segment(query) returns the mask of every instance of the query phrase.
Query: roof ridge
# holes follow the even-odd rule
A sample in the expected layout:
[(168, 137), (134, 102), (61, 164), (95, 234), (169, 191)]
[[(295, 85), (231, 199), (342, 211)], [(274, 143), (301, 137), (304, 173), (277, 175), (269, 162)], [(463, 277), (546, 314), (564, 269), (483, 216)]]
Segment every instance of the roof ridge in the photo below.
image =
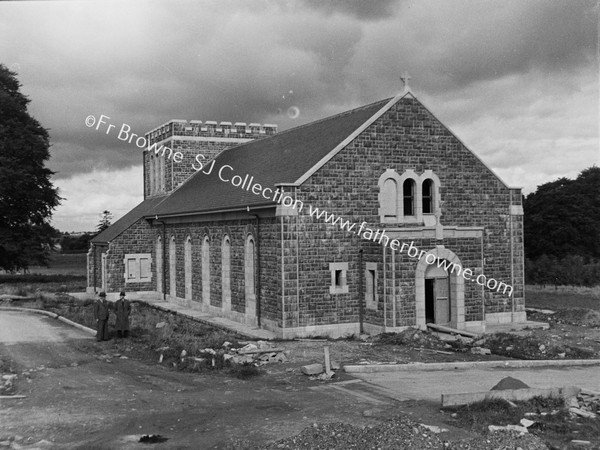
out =
[(282, 131), (276, 133), (265, 138), (248, 141), (228, 148), (219, 153), (214, 159), (219, 158), (222, 154), (246, 145), (251, 145), (252, 143), (264, 141), (266, 139), (270, 139), (284, 135), (294, 131), (300, 130), (307, 127), (316, 125), (325, 121), (331, 120), (363, 110), (369, 108), (378, 103), (387, 103), (396, 97), (390, 97), (385, 99), (380, 100), (349, 110), (345, 111), (313, 121)]

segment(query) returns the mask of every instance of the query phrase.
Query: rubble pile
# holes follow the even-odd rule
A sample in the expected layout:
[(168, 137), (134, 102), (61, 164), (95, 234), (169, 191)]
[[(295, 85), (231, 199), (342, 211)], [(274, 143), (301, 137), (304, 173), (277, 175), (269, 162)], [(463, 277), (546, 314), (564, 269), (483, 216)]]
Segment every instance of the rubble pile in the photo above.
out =
[(496, 432), (486, 436), (457, 441), (445, 441), (434, 431), (429, 427), (404, 416), (396, 416), (374, 426), (360, 427), (337, 422), (321, 424), (315, 423), (311, 426), (306, 428), (298, 435), (279, 440), (266, 447), (261, 445), (260, 449), (321, 449), (394, 450), (398, 449), (413, 450), (436, 449), (461, 449), (465, 450), (502, 449), (542, 450), (547, 448), (541, 439), (530, 434), (520, 435), (514, 432)]
[(592, 419), (597, 419), (600, 415), (600, 393), (594, 393), (585, 391), (581, 391), (577, 397), (572, 397), (566, 400), (565, 403), (572, 418), (577, 416)]
[[(184, 348), (179, 354), (177, 362), (173, 362), (173, 365), (180, 368), (187, 367), (197, 368), (204, 367), (220, 368), (226, 364), (262, 366), (263, 365), (273, 363), (283, 363), (288, 361), (287, 355), (282, 348), (278, 348), (265, 341), (258, 341), (255, 343), (248, 343), (240, 348), (233, 348), (231, 342), (225, 342), (222, 347), (218, 349), (210, 348), (205, 348), (194, 355), (188, 355), (188, 353)], [(159, 354), (158, 362), (162, 363), (166, 356), (170, 356), (173, 352), (173, 349), (169, 347), (161, 347), (156, 350)]]
[(14, 374), (3, 374), (0, 378), (0, 395), (8, 395), (12, 392), (14, 387), (14, 383), (18, 375)]
[(547, 320), (553, 323), (589, 327), (600, 327), (600, 311), (582, 308), (571, 308), (569, 309), (564, 309), (556, 311), (555, 313), (548, 316)]
[(430, 332), (415, 328), (409, 328), (398, 333), (383, 333), (377, 336), (376, 344), (387, 345), (405, 345), (430, 349), (444, 349), (449, 347), (448, 344)]
[(507, 333), (496, 333), (485, 337), (482, 341), (484, 346), (489, 349), (493, 353), (499, 355), (528, 360), (547, 359), (584, 359), (596, 357), (595, 351), (587, 348), (574, 346), (564, 345), (553, 342), (549, 339), (541, 339), (532, 335), (523, 336)]
[[(264, 341), (257, 341), (256, 344), (252, 343), (248, 343), (243, 347), (238, 349), (232, 348), (224, 355), (224, 359), (234, 364), (252, 364), (256, 366), (259, 366), (271, 363), (282, 363), (287, 362), (288, 359), (283, 349), (274, 346), (268, 342)], [(227, 348), (230, 344), (226, 342), (223, 346)]]

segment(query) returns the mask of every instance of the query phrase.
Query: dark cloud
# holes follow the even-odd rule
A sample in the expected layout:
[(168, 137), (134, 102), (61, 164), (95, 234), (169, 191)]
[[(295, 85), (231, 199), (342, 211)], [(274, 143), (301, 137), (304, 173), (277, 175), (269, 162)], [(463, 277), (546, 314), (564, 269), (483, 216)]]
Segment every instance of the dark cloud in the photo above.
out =
[(348, 15), (357, 19), (372, 20), (384, 19), (393, 15), (397, 8), (401, 0), (371, 0), (367, 1), (363, 0), (301, 0), (300, 3), (311, 9), (328, 15), (339, 14)]
[[(32, 8), (29, 2), (0, 2), (0, 51), (7, 65), (17, 64), (24, 92), (31, 98), (31, 112), (50, 132), (52, 144), (50, 167), (58, 171), (56, 179), (65, 180), (74, 175), (139, 166), (142, 152), (135, 146), (118, 140), (116, 131), (108, 135), (84, 126), (86, 115), (108, 115), (115, 126), (126, 123), (138, 135), (172, 119), (277, 123), (282, 130), (397, 94), (402, 86), (398, 74), (407, 69), (412, 76), (411, 87), (442, 121), (459, 130), (493, 165), (506, 169), (540, 157), (542, 136), (565, 134), (587, 140), (576, 148), (585, 150), (593, 138), (588, 131), (578, 131), (571, 116), (595, 125), (586, 128), (597, 134), (597, 107), (588, 115), (585, 95), (597, 98), (597, 9), (593, 0), (505, 0), (499, 2), (472, 0), (321, 1), (315, 0), (257, 1), (147, 2), (132, 0), (128, 2), (43, 2)], [(515, 131), (520, 123), (526, 124), (519, 137)], [(521, 154), (519, 144), (534, 151)], [(588, 88), (595, 76), (596, 88)]]
[(451, 30), (440, 28), (433, 32), (441, 42), (440, 29), (446, 37), (446, 43), (439, 42), (445, 50), (439, 59), (433, 59), (436, 76), (425, 86), (432, 91), (443, 89), (464, 87), (483, 80), (491, 80), (514, 74), (521, 74), (534, 70), (571, 72), (589, 64), (596, 56), (598, 12), (592, 1), (555, 1), (549, 2), (540, 0), (526, 1), (507, 0), (502, 2), (468, 2), (461, 8), (465, 14), (447, 18), (453, 25)]

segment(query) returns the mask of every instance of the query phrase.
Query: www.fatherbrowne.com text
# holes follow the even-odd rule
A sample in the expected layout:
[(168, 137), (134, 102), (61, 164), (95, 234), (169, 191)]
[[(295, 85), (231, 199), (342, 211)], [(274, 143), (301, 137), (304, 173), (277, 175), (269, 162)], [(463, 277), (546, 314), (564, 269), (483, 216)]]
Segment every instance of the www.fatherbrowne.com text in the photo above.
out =
[[(386, 234), (386, 230), (372, 229), (367, 226), (367, 222), (356, 223), (308, 204), (308, 215), (337, 227), (342, 231), (355, 234), (363, 239), (380, 244), (400, 253), (406, 253), (409, 257), (424, 261), (430, 265), (435, 265), (450, 274), (455, 274), (489, 289), (512, 296), (514, 287), (481, 274), (476, 274), (470, 269), (464, 269), (461, 265), (439, 258), (434, 254), (417, 248), (412, 241), (408, 243), (391, 238)], [(255, 181), (253, 176), (246, 174), (244, 176), (237, 174), (232, 166), (226, 164), (216, 168), (216, 159), (209, 160), (199, 153), (194, 158), (192, 165), (194, 171), (209, 175), (215, 171), (221, 181), (232, 184), (236, 188), (242, 189), (286, 207), (296, 209), (300, 214), (304, 209), (304, 202), (293, 198), (278, 188), (274, 189), (266, 187)], [(117, 138), (122, 141), (135, 144), (139, 148), (156, 155), (171, 159), (180, 164), (184, 158), (183, 152), (174, 151), (169, 147), (155, 143), (150, 145), (145, 137), (131, 132), (131, 127), (123, 122), (119, 128)], [(116, 126), (108, 122), (111, 118), (102, 114), (97, 121), (94, 115), (88, 115), (85, 120), (86, 127), (105, 130), (105, 134), (109, 134)]]

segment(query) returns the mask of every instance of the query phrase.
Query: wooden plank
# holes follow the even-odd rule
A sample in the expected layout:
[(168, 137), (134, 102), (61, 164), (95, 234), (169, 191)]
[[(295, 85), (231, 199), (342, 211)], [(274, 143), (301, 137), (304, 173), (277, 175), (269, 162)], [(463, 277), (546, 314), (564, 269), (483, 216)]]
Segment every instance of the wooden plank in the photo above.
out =
[(466, 337), (475, 338), (473, 339), (480, 337), (480, 334), (475, 333), (464, 330), (460, 330), (445, 326), (431, 323), (427, 323), (427, 327), (436, 331), (444, 332), (450, 334), (456, 334), (461, 335)]
[(271, 348), (269, 349), (264, 349), (248, 350), (244, 351), (240, 350), (239, 349), (238, 354), (253, 354), (268, 353), (275, 352), (275, 353), (279, 352), (283, 352), (285, 350), (282, 348)]
[(501, 399), (509, 401), (525, 401), (538, 396), (554, 398), (563, 397), (569, 397), (577, 395), (581, 389), (573, 386), (549, 388), (542, 389), (537, 388), (506, 390), (496, 390), (483, 392), (451, 394), (442, 394), (441, 399), (442, 407), (464, 405), (486, 400), (495, 399)]

